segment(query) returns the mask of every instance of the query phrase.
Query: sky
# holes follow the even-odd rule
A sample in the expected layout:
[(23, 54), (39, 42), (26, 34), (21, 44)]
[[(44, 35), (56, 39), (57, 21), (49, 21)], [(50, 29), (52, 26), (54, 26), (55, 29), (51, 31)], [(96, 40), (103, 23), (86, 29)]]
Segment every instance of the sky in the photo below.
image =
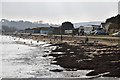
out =
[(45, 0), (44, 2), (43, 0), (36, 2), (38, 1), (32, 0), (26, 1), (22, 1), (22, 0), (18, 2), (14, 0), (4, 0), (6, 1), (2, 1), (0, 4), (2, 4), (2, 17), (3, 19), (14, 20), (25, 20), (34, 22), (35, 21), (42, 21), (46, 23), (61, 24), (62, 22), (69, 21), (74, 23), (81, 22), (98, 21), (104, 21), (108, 18), (114, 16), (116, 16), (118, 13), (118, 1), (116, 0), (112, 1), (112, 0), (101, 1), (98, 2), (97, 0), (96, 1), (92, 0), (92, 2), (86, 0), (83, 2), (82, 0), (80, 1), (59, 1), (61, 0), (55, 1), (53, 0), (48, 2), (48, 1)]

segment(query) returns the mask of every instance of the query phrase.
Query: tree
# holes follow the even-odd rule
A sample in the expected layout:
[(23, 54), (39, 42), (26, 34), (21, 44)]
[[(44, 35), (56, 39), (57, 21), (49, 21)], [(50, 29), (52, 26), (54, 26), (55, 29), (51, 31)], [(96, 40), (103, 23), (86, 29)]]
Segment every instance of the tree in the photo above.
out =
[(61, 26), (60, 25), (61, 34), (65, 34), (65, 30), (73, 30), (74, 28), (73, 24), (70, 22), (63, 22)]
[(69, 29), (74, 29), (73, 24), (70, 22), (63, 22), (61, 28), (64, 29), (71, 30)]

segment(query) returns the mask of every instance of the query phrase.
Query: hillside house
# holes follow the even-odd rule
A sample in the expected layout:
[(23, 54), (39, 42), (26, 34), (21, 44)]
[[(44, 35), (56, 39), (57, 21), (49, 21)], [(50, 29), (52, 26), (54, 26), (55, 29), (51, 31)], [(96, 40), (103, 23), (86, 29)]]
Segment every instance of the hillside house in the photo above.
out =
[(40, 34), (53, 34), (54, 29), (51, 27), (40, 27)]
[(21, 32), (30, 33), (34, 33), (34, 30), (30, 28), (28, 28), (23, 31)]

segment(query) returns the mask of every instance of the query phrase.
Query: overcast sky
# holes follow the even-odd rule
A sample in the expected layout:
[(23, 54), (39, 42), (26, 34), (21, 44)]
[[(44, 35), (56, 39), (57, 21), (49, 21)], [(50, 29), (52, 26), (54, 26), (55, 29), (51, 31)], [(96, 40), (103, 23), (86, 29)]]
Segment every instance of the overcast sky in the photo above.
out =
[(5, 1), (7, 2), (2, 2), (2, 18), (10, 20), (20, 20), (37, 21), (42, 20), (42, 21), (50, 23), (60, 24), (65, 21), (70, 21), (74, 23), (79, 22), (96, 21), (105, 21), (107, 17), (108, 18), (114, 16), (116, 16), (118, 13), (118, 2), (86, 2), (9, 2)]

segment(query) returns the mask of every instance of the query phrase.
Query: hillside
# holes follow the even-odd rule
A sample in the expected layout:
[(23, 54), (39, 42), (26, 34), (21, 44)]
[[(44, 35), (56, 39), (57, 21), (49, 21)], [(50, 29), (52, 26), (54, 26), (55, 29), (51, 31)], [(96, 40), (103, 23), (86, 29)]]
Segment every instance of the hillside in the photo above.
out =
[(19, 29), (19, 30), (28, 28), (39, 27), (46, 27), (51, 26), (47, 23), (33, 23), (29, 21), (22, 21), (24, 20), (16, 21), (11, 21), (4, 19), (3, 18), (0, 22), (1, 24), (5, 26), (12, 27)]
[(110, 18), (106, 19), (106, 24), (109, 23), (113, 23), (110, 25), (110, 29), (120, 29), (120, 15), (119, 14), (116, 16), (114, 16)]
[[(50, 24), (50, 25), (47, 23), (33, 23), (29, 21), (22, 21), (24, 20), (16, 21), (11, 21), (4, 19), (3, 18), (0, 22), (3, 26), (13, 27), (19, 30), (28, 28), (39, 27), (47, 27), (51, 26), (55, 27), (59, 27), (61, 25)], [(96, 25), (100, 25), (101, 21), (96, 21), (92, 22), (85, 22), (73, 23), (75, 28), (77, 28), (81, 26), (85, 26)]]

